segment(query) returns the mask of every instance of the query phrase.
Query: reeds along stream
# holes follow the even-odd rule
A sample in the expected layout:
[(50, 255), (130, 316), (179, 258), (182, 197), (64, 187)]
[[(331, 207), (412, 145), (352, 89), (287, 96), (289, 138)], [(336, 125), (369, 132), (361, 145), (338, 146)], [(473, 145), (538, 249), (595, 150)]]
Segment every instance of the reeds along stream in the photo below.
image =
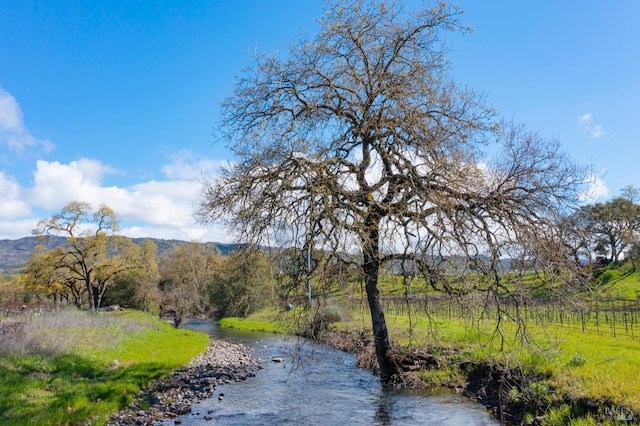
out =
[(640, 338), (640, 299), (606, 298), (590, 300), (578, 299), (566, 299), (524, 300), (511, 297), (489, 298), (478, 296), (436, 296), (411, 295), (407, 296), (385, 297), (384, 302), (385, 310), (388, 314), (403, 316), (427, 317), (452, 320), (476, 321), (480, 318), (491, 320), (500, 316), (504, 319), (520, 319), (537, 325), (561, 327), (584, 332), (594, 332), (604, 335)]

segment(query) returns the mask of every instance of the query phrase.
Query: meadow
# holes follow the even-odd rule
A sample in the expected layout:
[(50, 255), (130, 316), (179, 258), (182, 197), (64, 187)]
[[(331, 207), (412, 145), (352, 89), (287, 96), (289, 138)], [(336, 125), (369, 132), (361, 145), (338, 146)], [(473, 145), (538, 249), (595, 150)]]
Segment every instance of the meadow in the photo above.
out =
[[(638, 420), (640, 415), (640, 381), (636, 380), (640, 365), (640, 298), (640, 273), (619, 270), (596, 282), (592, 291), (561, 301), (542, 298), (529, 305), (515, 307), (505, 303), (498, 307), (481, 303), (472, 296), (467, 301), (457, 297), (407, 295), (391, 276), (382, 281), (387, 324), (393, 343), (408, 350), (427, 350), (440, 358), (442, 368), (421, 370), (415, 373), (425, 385), (464, 387), (469, 375), (461, 366), (475, 364), (500, 366), (501, 371), (518, 373), (512, 377), (505, 375), (501, 388), (503, 402), (524, 423), (552, 425), (571, 424), (579, 425), (627, 423)], [(264, 311), (247, 319), (224, 319), (222, 325), (255, 330), (287, 330), (286, 326), (304, 323), (304, 315), (317, 316), (319, 311), (334, 319), (328, 331), (346, 332), (358, 336), (369, 331), (371, 322), (365, 300), (352, 291), (319, 301), (311, 313), (296, 309), (286, 312)]]
[(180, 329), (175, 329), (165, 322), (138, 311), (91, 314), (74, 310), (64, 310), (0, 320), (0, 423), (15, 425), (50, 425), (103, 424), (110, 415), (126, 407), (140, 389), (148, 385), (154, 380), (186, 364), (194, 357), (206, 349), (209, 339), (206, 334)]

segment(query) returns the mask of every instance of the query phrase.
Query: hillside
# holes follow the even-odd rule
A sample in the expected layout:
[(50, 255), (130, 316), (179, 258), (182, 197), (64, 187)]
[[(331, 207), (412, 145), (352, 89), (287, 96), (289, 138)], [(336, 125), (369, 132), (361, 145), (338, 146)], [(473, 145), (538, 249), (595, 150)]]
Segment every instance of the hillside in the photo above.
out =
[[(18, 272), (28, 261), (31, 254), (36, 251), (36, 246), (42, 245), (49, 249), (57, 247), (61, 245), (65, 242), (66, 238), (62, 237), (51, 236), (42, 241), (38, 241), (36, 237), (26, 237), (13, 240), (5, 239), (0, 241), (0, 274), (9, 274)], [(168, 253), (177, 246), (187, 243), (186, 241), (176, 240), (169, 240), (150, 238), (135, 238), (131, 240), (140, 245), (149, 240), (153, 241), (157, 247), (157, 256), (160, 257)], [(227, 244), (208, 242), (204, 245), (217, 249), (221, 253), (225, 255), (237, 248), (237, 244)]]

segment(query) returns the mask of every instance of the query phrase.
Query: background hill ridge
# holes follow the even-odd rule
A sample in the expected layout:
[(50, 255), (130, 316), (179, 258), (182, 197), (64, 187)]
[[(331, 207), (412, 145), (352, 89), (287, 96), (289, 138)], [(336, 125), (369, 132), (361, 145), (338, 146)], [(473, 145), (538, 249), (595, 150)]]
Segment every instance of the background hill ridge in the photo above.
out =
[[(21, 268), (25, 266), (29, 259), (31, 254), (35, 252), (38, 245), (42, 245), (49, 250), (64, 244), (67, 238), (59, 236), (50, 236), (40, 241), (36, 236), (29, 236), (17, 239), (0, 239), (0, 274), (11, 274), (18, 273)], [(156, 256), (161, 257), (167, 254), (176, 247), (180, 245), (190, 243), (188, 241), (173, 239), (147, 238), (133, 238), (125, 237), (140, 245), (149, 240), (154, 242), (157, 247)], [(229, 244), (213, 242), (200, 242), (200, 244), (213, 248), (219, 251), (222, 255), (226, 255), (237, 248), (239, 244)]]

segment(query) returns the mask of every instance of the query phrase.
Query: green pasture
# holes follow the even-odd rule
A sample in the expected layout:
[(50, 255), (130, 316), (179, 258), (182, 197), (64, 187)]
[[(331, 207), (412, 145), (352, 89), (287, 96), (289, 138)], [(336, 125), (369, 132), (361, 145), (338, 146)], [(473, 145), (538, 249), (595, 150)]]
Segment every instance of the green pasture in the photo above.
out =
[(276, 311), (272, 309), (264, 309), (258, 313), (247, 318), (232, 317), (224, 318), (218, 321), (219, 326), (223, 327), (239, 329), (249, 331), (273, 333), (282, 334), (291, 333), (295, 331), (291, 323), (286, 322), (284, 317)]
[(140, 312), (106, 313), (91, 316), (84, 312), (66, 311), (29, 318), (24, 335), (18, 340), (4, 338), (0, 353), (0, 423), (14, 425), (50, 425), (103, 424), (111, 414), (127, 406), (138, 391), (152, 381), (186, 364), (194, 357), (205, 350), (208, 344), (207, 334), (174, 328), (162, 321)]
[[(600, 424), (584, 413), (570, 401), (590, 401), (602, 407), (604, 416), (612, 422), (640, 415), (640, 381), (636, 378), (640, 367), (640, 301), (636, 297), (640, 289), (639, 273), (616, 271), (608, 274), (594, 285), (593, 291), (577, 295), (563, 303), (541, 301), (518, 311), (512, 306), (502, 306), (500, 313), (493, 307), (486, 309), (474, 303), (457, 300), (429, 303), (422, 301), (410, 303), (403, 299), (405, 292), (420, 294), (424, 286), (418, 279), (409, 282), (397, 277), (384, 277), (381, 281), (381, 292), (392, 297), (385, 305), (387, 324), (393, 344), (412, 348), (426, 347), (447, 355), (452, 366), (464, 361), (486, 361), (521, 370), (541, 378), (526, 389), (515, 388), (510, 391), (514, 399), (526, 394), (536, 394), (548, 406), (534, 408), (528, 419), (545, 414), (545, 424)], [(339, 311), (341, 320), (332, 324), (332, 328), (350, 331), (370, 330), (371, 324), (366, 302), (359, 298), (357, 287), (332, 300), (318, 301), (318, 306), (306, 313), (296, 309), (278, 314), (273, 311), (258, 313), (245, 320), (225, 319), (220, 325), (256, 330), (286, 329), (285, 324), (303, 323), (302, 315), (309, 315), (307, 322), (320, 310)], [(456, 368), (445, 367), (439, 371), (421, 372), (420, 377), (428, 383), (435, 385), (447, 384), (465, 379)], [(536, 282), (532, 278), (527, 281), (536, 289)]]

